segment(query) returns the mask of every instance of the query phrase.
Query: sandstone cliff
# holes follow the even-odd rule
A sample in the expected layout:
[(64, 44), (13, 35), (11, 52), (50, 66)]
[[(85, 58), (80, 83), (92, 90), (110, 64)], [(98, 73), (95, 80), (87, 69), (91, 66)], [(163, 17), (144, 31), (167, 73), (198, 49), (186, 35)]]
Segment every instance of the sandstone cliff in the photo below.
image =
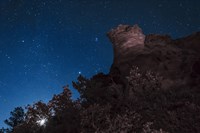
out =
[(163, 77), (163, 87), (167, 88), (173, 85), (195, 85), (199, 83), (200, 71), (200, 32), (192, 34), (190, 36), (174, 40), (168, 35), (151, 34), (145, 36), (142, 31), (140, 27), (137, 25), (132, 26), (128, 25), (119, 25), (117, 28), (113, 29), (107, 34), (112, 43), (114, 51), (114, 59), (113, 64), (110, 71), (111, 74), (118, 72), (124, 79), (128, 75), (131, 67), (136, 66), (143, 70), (150, 70), (159, 74)]

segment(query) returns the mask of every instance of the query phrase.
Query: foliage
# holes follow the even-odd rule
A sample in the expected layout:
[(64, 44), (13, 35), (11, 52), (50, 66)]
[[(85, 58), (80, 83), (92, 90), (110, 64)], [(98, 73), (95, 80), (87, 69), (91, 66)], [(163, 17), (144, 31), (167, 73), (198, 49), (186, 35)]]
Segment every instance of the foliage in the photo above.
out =
[(80, 110), (80, 106), (81, 106), (79, 101), (72, 101), (71, 96), (72, 95), (70, 90), (69, 90), (68, 86), (65, 86), (63, 91), (61, 94), (55, 95), (53, 96), (52, 100), (49, 101), (48, 105), (50, 109), (53, 114), (51, 118), (48, 121), (45, 132), (48, 133), (53, 133), (57, 132), (61, 133), (68, 132), (78, 133), (79, 131), (79, 124), (80, 118), (79, 114)]
[(155, 74), (151, 72), (142, 72), (136, 67), (130, 71), (130, 76), (127, 78), (129, 82), (129, 95), (126, 102), (129, 107), (134, 107), (134, 110), (142, 116), (144, 121), (149, 122), (153, 122), (152, 127), (159, 130), (161, 128), (172, 133), (180, 132), (184, 133), (200, 131), (200, 115), (199, 110), (200, 112), (200, 106), (199, 97), (200, 95), (198, 87), (194, 88), (186, 88), (173, 87), (166, 90), (161, 88), (161, 82), (162, 78)]
[(7, 133), (11, 132), (8, 128), (6, 129), (2, 127), (0, 130), (0, 133)]
[(112, 132), (119, 133), (124, 132), (122, 133), (132, 132), (130, 133), (137, 131), (140, 126), (141, 122), (141, 116), (133, 111), (131, 111), (127, 109), (124, 108), (123, 112), (117, 113), (113, 110), (111, 105), (99, 106), (101, 105), (95, 104), (93, 105), (92, 105), (88, 108), (84, 110), (81, 114), (82, 118), (81, 125), (81, 132), (84, 133), (92, 132), (101, 133), (108, 133)]
[(3, 131), (4, 130), (4, 132), (9, 132), (13, 131), (13, 128), (23, 123), (25, 119), (25, 113), (23, 108), (21, 107), (17, 107), (12, 111), (10, 112), (10, 116), (11, 115), (9, 119), (7, 119), (4, 121), (6, 125), (7, 124), (9, 127), (9, 129), (3, 129), (2, 128), (2, 133)]
[(108, 75), (102, 74), (104, 73), (100, 73), (90, 78), (92, 79), (88, 79), (84, 78), (81, 74), (78, 78), (78, 81), (73, 83), (74, 88), (80, 93), (80, 97), (84, 106), (85, 104), (86, 106), (92, 104), (97, 103), (101, 104), (105, 104), (106, 102), (110, 101), (109, 98), (111, 98), (107, 95), (109, 95), (109, 93), (107, 88), (112, 84), (112, 80), (110, 76)]
[[(65, 86), (62, 93), (53, 96), (53, 97), (47, 104), (40, 101), (26, 107), (27, 111), (25, 113), (14, 110), (10, 118), (6, 121), (9, 126), (10, 124), (10, 131), (14, 133), (94, 133), (108, 133), (112, 132), (119, 133), (175, 133), (179, 132), (183, 133), (194, 132), (200, 132), (200, 92), (198, 87), (189, 88), (176, 86), (168, 89), (163, 89), (161, 84), (163, 79), (159, 75), (149, 71), (142, 71), (136, 67), (132, 67), (128, 76), (124, 77), (119, 73), (114, 73), (106, 75), (101, 73), (96, 75), (89, 79), (87, 79), (81, 75), (79, 76), (77, 81), (73, 83), (74, 88), (77, 89), (80, 94), (80, 99), (72, 100), (71, 96), (72, 96), (71, 92), (67, 86)], [(40, 120), (45, 120), (41, 125)], [(1, 132), (5, 132), (2, 128)]]

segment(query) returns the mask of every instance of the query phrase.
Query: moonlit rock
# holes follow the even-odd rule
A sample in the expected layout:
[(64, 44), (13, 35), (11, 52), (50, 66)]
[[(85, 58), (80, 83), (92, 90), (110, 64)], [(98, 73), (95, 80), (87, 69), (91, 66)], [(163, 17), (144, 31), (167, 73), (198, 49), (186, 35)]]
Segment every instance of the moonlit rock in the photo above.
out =
[(137, 25), (132, 26), (126, 25), (119, 25), (117, 28), (113, 29), (107, 34), (113, 45), (114, 51), (114, 62), (117, 63), (124, 62), (122, 61), (126, 60), (125, 56), (130, 53), (134, 53), (136, 54), (141, 51), (144, 47), (145, 36), (143, 33), (141, 28)]
[(173, 40), (169, 35), (165, 35), (155, 34), (144, 35), (141, 28), (137, 25), (132, 26), (128, 25), (121, 25), (109, 31), (107, 35), (112, 43), (114, 54), (114, 60), (110, 70), (110, 74), (119, 73), (124, 78), (129, 75), (130, 70), (132, 66), (138, 66), (141, 70), (146, 71), (150, 70), (158, 74), (163, 77), (162, 84), (165, 88), (169, 88), (170, 86), (175, 85), (185, 86), (193, 84), (194, 85), (200, 83), (200, 70), (199, 72), (200, 64), (200, 32), (195, 33), (189, 36), (182, 38)]

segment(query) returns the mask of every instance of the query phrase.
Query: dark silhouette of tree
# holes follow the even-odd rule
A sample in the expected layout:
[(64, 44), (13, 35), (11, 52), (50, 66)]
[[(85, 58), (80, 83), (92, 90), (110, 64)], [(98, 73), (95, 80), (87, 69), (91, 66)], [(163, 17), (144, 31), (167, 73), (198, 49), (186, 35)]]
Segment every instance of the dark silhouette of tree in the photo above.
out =
[(6, 129), (2, 127), (0, 130), (0, 133), (9, 133), (10, 131), (8, 128)]
[(98, 103), (99, 104), (105, 104), (109, 102), (111, 102), (117, 104), (119, 103), (119, 98), (120, 100), (123, 96), (123, 85), (118, 83), (119, 82), (115, 82), (112, 76), (103, 74), (104, 73), (100, 73), (90, 78), (92, 79), (87, 79), (81, 75), (78, 77), (77, 82), (73, 82), (73, 86), (80, 94), (80, 96), (82, 103), (83, 106), (87, 106), (89, 105)]
[[(130, 74), (127, 78), (127, 82), (123, 82), (119, 80), (114, 79), (114, 77), (106, 75), (100, 74), (97, 75), (88, 80), (81, 77), (78, 78), (78, 82), (74, 82), (74, 86), (78, 91), (84, 93), (82, 94), (84, 101), (89, 102), (89, 106), (86, 106), (81, 113), (81, 131), (84, 133), (90, 132), (105, 133), (115, 132), (118, 133), (122, 132), (125, 133), (133, 132), (145, 133), (149, 132), (154, 133), (152, 132), (159, 133), (164, 132), (162, 131), (151, 129), (152, 124), (149, 124), (149, 120), (146, 120), (140, 113), (134, 105), (140, 104), (140, 96), (145, 95), (151, 92), (161, 90), (160, 77), (150, 72), (141, 72), (137, 67), (133, 67), (130, 72)], [(121, 76), (115, 75), (116, 78)], [(93, 102), (90, 102), (92, 98)]]
[(56, 133), (54, 132), (64, 133), (69, 132), (78, 133), (80, 132), (80, 128), (78, 128), (80, 123), (80, 106), (81, 106), (79, 102), (77, 101), (73, 101), (71, 98), (72, 95), (70, 90), (69, 90), (68, 86), (64, 86), (63, 88), (64, 88), (63, 92), (57, 95), (54, 95), (52, 99), (52, 100), (49, 101), (48, 105), (51, 110), (51, 112), (53, 112), (52, 118), (48, 120), (48, 123), (46, 129), (46, 133)]
[(46, 124), (46, 120), (51, 116), (49, 109), (49, 108), (46, 104), (41, 101), (40, 101), (36, 103), (35, 103), (32, 105), (28, 105), (26, 108), (27, 110), (25, 118), (23, 123), (20, 125), (15, 126), (13, 130), (13, 133), (34, 133), (32, 132), (38, 133), (42, 133), (44, 129), (44, 125)]
[[(164, 90), (161, 85), (162, 77), (150, 71), (142, 71), (137, 67), (132, 67), (130, 74), (126, 77), (121, 76), (120, 73), (104, 74), (100, 73), (88, 79), (80, 75), (76, 82), (72, 82), (74, 87), (80, 94), (80, 99), (74, 100), (71, 98), (72, 94), (67, 85), (65, 86), (62, 93), (53, 96), (53, 98), (47, 104), (40, 101), (26, 107), (27, 111), (24, 115), (16, 115), (17, 114), (24, 114), (15, 110), (11, 113), (11, 117), (7, 120), (7, 124), (11, 127), (9, 131), (1, 128), (0, 132), (25, 133), (94, 133), (92, 132), (101, 133), (108, 133), (112, 132), (119, 133), (168, 133), (164, 131), (172, 133), (182, 132), (180, 133), (200, 132), (200, 95), (198, 87), (191, 88), (179, 87), (175, 86)], [(22, 118), (24, 119), (15, 120), (15, 118)]]
[(26, 107), (27, 109), (26, 121), (28, 121), (28, 123), (33, 124), (31, 125), (38, 124), (39, 121), (44, 119), (48, 119), (51, 115), (50, 109), (49, 108), (47, 104), (46, 104), (41, 101), (40, 101), (36, 103), (31, 106), (32, 105), (29, 105)]
[(4, 121), (6, 125), (7, 124), (9, 127), (9, 131), (13, 131), (14, 127), (15, 127), (23, 123), (25, 119), (25, 113), (23, 108), (21, 107), (17, 107), (12, 111), (10, 112), (10, 116), (11, 115), (9, 119), (7, 119)]

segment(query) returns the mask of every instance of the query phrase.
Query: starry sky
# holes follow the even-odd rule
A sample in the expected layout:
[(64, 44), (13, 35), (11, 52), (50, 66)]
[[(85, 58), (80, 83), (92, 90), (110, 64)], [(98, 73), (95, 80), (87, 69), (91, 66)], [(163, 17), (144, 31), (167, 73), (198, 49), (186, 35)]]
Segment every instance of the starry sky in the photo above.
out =
[[(14, 107), (23, 106), (41, 100), (47, 102), (53, 95), (62, 92), (62, 86), (67, 84), (71, 86), (71, 81), (75, 80), (79, 74), (89, 77), (99, 72), (108, 73), (113, 59), (113, 52), (111, 44), (105, 34), (111, 29), (115, 27), (119, 24), (139, 24), (145, 34), (153, 33), (170, 34), (173, 38), (177, 38), (188, 35), (194, 32), (200, 31), (200, 0), (0, 0), (0, 127), (4, 126), (3, 120), (9, 117), (9, 113)], [(78, 98), (78, 93), (71, 87), (73, 94), (73, 98)]]

